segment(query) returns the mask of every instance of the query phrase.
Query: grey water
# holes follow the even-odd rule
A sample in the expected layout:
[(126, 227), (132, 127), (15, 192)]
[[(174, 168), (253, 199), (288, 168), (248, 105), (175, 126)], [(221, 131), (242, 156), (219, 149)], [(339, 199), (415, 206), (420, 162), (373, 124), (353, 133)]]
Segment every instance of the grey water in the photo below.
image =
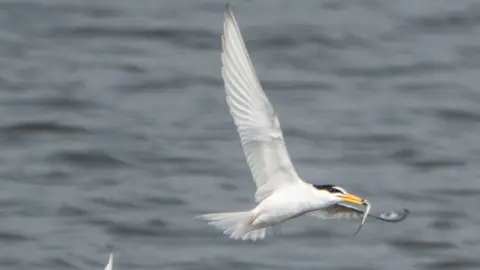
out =
[(115, 253), (115, 269), (187, 269), (191, 270), (240, 269), (327, 269), (350, 270), (393, 269), (480, 269), (480, 1), (414, 0), (231, 1), (233, 8), (263, 87), (279, 116), (290, 155), (301, 178), (314, 183), (337, 184), (370, 200), (373, 211), (408, 208), (412, 213), (406, 221), (396, 224), (368, 221), (357, 237), (351, 237), (359, 221), (325, 220), (303, 217), (284, 224), (283, 235), (255, 243), (232, 240), (193, 216), (207, 212), (251, 209), (255, 189), (226, 103), (220, 73), (220, 38), (225, 1), (110, 0), (84, 1), (46, 0), (1, 0), (0, 7), (0, 269), (103, 269), (110, 251)]

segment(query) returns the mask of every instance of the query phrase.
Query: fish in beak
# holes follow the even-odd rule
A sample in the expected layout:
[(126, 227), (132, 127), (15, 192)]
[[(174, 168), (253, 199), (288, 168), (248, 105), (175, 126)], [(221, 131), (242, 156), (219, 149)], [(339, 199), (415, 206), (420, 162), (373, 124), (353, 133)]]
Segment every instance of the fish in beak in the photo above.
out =
[(354, 234), (352, 235), (354, 236), (359, 233), (365, 222), (370, 210), (371, 206), (368, 201), (357, 196), (352, 194), (346, 193), (348, 194), (343, 194), (339, 196), (343, 201), (354, 204), (362, 205), (366, 207), (364, 213), (362, 220), (358, 228)]

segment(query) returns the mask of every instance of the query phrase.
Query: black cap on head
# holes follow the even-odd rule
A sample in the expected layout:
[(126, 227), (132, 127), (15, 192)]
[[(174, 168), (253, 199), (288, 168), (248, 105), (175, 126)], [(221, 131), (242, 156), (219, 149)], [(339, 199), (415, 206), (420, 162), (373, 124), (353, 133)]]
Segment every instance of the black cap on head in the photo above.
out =
[(320, 190), (324, 190), (329, 192), (332, 193), (341, 193), (346, 194), (346, 191), (339, 187), (334, 185), (313, 185), (316, 189)]

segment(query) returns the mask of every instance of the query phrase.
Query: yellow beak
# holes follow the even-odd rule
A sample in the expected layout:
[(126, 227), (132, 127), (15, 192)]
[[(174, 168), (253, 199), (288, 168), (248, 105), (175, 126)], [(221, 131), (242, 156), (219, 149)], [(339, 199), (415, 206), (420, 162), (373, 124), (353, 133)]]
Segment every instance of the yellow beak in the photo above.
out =
[(363, 205), (364, 204), (364, 200), (359, 197), (352, 194), (350, 194), (346, 193), (348, 194), (343, 194), (339, 196), (341, 199), (347, 202), (357, 204)]

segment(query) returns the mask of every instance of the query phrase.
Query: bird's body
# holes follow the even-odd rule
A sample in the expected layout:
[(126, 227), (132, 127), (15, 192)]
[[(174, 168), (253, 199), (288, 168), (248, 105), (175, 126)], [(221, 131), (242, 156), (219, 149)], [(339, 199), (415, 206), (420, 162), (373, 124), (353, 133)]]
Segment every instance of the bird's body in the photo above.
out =
[[(306, 214), (322, 218), (358, 218), (369, 214), (350, 205), (368, 205), (367, 201), (348, 193), (342, 188), (332, 185), (313, 185), (302, 180), (295, 171), (287, 150), (278, 118), (273, 108), (263, 90), (257, 77), (233, 13), (227, 4), (222, 39), (222, 77), (224, 81), (226, 94), (226, 100), (241, 140), (243, 150), (257, 189), (255, 196), (257, 206), (248, 211), (238, 212), (206, 214), (198, 217), (208, 220), (210, 224), (220, 229), (232, 238), (245, 240), (249, 239), (254, 241), (265, 237), (267, 229), (275, 226), (293, 218)], [(406, 216), (407, 211), (403, 215), (392, 211), (389, 217), (369, 215), (378, 219), (391, 222), (403, 220)]]
[(319, 192), (310, 185), (303, 181), (298, 184), (285, 187), (277, 190), (258, 204), (252, 211), (257, 217), (253, 224), (264, 227), (276, 225), (283, 222), (309, 212), (325, 208), (336, 203), (336, 200), (322, 192)]
[[(202, 218), (210, 221), (210, 224), (215, 226), (222, 230), (232, 238), (245, 240), (249, 239), (254, 241), (265, 237), (268, 228), (278, 225), (286, 221), (308, 213), (316, 213), (327, 214), (324, 218), (335, 218), (332, 216), (328, 216), (328, 212), (323, 212), (340, 201), (336, 196), (332, 196), (327, 192), (319, 190), (312, 185), (301, 180), (297, 184), (289, 185), (279, 188), (261, 201), (250, 211), (207, 214), (199, 216)], [(361, 205), (362, 200), (354, 195), (341, 193), (349, 198), (355, 198)]]
[(277, 190), (269, 196), (257, 204), (255, 208), (245, 212), (210, 214), (204, 215), (201, 217), (211, 220), (212, 224), (224, 230), (233, 229), (230, 234), (233, 238), (240, 239), (238, 238), (255, 240), (265, 237), (266, 232), (266, 228), (274, 226), (314, 210), (321, 209), (334, 202), (326, 200), (322, 200), (307, 183), (284, 187)]

